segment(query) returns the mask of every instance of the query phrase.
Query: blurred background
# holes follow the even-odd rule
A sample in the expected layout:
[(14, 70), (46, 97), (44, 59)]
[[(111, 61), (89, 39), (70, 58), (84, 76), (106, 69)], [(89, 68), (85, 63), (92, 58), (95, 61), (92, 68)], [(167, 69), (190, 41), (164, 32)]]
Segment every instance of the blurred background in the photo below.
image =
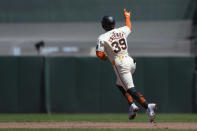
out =
[(98, 60), (95, 56), (95, 47), (98, 36), (103, 33), (100, 22), (103, 15), (111, 15), (115, 17), (117, 24), (117, 28), (124, 25), (123, 9), (125, 8), (132, 12), (132, 17), (133, 33), (128, 37), (129, 53), (133, 56), (137, 57), (137, 69), (134, 77), (134, 81), (137, 89), (144, 94), (148, 100), (158, 103), (159, 107), (158, 112), (164, 113), (173, 112), (193, 113), (197, 112), (197, 33), (197, 4), (196, 0), (122, 0), (120, 1), (114, 0), (18, 0), (0, 0), (0, 78), (1, 82), (0, 101), (0, 112), (14, 112), (18, 113), (29, 112), (57, 112), (80, 113), (99, 113), (128, 112), (128, 105), (115, 86), (116, 77), (109, 62), (105, 63)]
[(129, 38), (129, 52), (135, 56), (190, 56), (196, 52), (196, 46), (194, 41), (196, 33), (195, 27), (197, 22), (196, 4), (195, 0), (140, 0), (128, 0), (118, 1), (106, 0), (108, 1), (100, 0), (88, 0), (84, 1), (76, 0), (44, 0), (40, 1), (36, 0), (22, 0), (18, 1), (8, 0), (1, 0), (0, 9), (0, 55), (37, 55), (38, 53), (35, 47), (36, 44), (43, 41), (40, 51), (41, 54), (46, 55), (87, 56), (95, 56), (95, 51), (94, 51), (97, 38), (99, 34), (103, 33), (100, 23), (100, 21), (103, 16), (108, 14), (114, 16), (117, 22), (117, 27), (124, 25), (123, 11), (124, 7), (132, 12), (133, 33)]

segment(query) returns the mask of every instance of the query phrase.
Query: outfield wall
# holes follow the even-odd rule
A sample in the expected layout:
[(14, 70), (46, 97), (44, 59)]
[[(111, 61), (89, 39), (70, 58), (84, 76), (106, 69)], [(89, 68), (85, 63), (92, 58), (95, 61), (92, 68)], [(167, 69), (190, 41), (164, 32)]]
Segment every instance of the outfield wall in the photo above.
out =
[[(1, 82), (0, 101), (0, 113), (7, 113), (15, 112), (20, 113), (26, 113), (33, 112), (37, 113), (42, 112), (55, 112), (78, 113), (106, 113), (127, 112), (128, 108), (127, 103), (115, 86), (116, 77), (109, 62), (104, 62), (92, 57), (0, 57), (0, 78)], [(159, 107), (158, 111), (164, 113), (174, 112), (187, 113), (195, 112), (197, 107), (196, 96), (197, 83), (194, 87), (193, 83), (196, 83), (194, 76), (195, 60), (193, 57), (137, 57), (137, 68), (134, 77), (134, 81), (137, 90), (144, 94), (145, 97), (151, 102), (156, 102)]]

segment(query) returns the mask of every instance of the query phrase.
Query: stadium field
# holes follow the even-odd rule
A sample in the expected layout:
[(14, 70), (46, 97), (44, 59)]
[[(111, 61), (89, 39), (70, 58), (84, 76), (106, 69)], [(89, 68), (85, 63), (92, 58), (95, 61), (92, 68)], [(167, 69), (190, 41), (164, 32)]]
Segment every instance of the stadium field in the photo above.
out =
[[(148, 117), (147, 114), (137, 114), (136, 118), (135, 119), (131, 121), (127, 119), (127, 114), (84, 114), (61, 114), (57, 113), (59, 114), (0, 114), (0, 122), (146, 122), (148, 121)], [(196, 122), (197, 124), (197, 114), (157, 114), (156, 117), (155, 121), (158, 122)]]
[(108, 129), (87, 129), (89, 128), (82, 129), (78, 129), (75, 128), (71, 129), (0, 129), (3, 131), (196, 131), (194, 130), (188, 130), (172, 129), (112, 129), (114, 128)]
[(179, 130), (184, 131), (193, 130), (197, 130), (197, 114), (157, 114), (156, 119), (156, 123), (149, 123), (148, 120), (147, 114), (138, 114), (135, 120), (131, 121), (127, 119), (127, 114), (0, 114), (0, 131), (146, 131), (164, 131), (162, 130), (169, 131), (174, 131)]

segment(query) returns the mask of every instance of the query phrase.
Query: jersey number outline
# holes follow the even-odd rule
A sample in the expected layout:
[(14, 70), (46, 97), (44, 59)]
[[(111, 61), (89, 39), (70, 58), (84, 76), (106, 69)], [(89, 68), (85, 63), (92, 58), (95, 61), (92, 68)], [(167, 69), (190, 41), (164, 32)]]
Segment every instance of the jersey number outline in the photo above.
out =
[(112, 47), (116, 47), (115, 48), (114, 52), (117, 53), (121, 51), (122, 50), (126, 50), (127, 48), (126, 42), (124, 38), (123, 38), (118, 41), (114, 41), (116, 42), (111, 43)]

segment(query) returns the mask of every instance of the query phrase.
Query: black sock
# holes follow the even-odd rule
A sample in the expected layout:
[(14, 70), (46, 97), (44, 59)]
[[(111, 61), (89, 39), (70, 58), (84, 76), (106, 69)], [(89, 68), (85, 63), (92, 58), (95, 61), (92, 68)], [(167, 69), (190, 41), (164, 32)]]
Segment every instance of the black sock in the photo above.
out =
[(139, 94), (141, 93), (137, 92), (135, 88), (131, 88), (126, 91), (140, 104), (143, 108), (147, 109), (148, 107), (148, 103), (144, 98), (142, 95), (143, 94)]
[(117, 85), (118, 88), (124, 96), (128, 102), (129, 105), (133, 103), (133, 100), (131, 95), (127, 92), (125, 90), (122, 86), (119, 86)]

